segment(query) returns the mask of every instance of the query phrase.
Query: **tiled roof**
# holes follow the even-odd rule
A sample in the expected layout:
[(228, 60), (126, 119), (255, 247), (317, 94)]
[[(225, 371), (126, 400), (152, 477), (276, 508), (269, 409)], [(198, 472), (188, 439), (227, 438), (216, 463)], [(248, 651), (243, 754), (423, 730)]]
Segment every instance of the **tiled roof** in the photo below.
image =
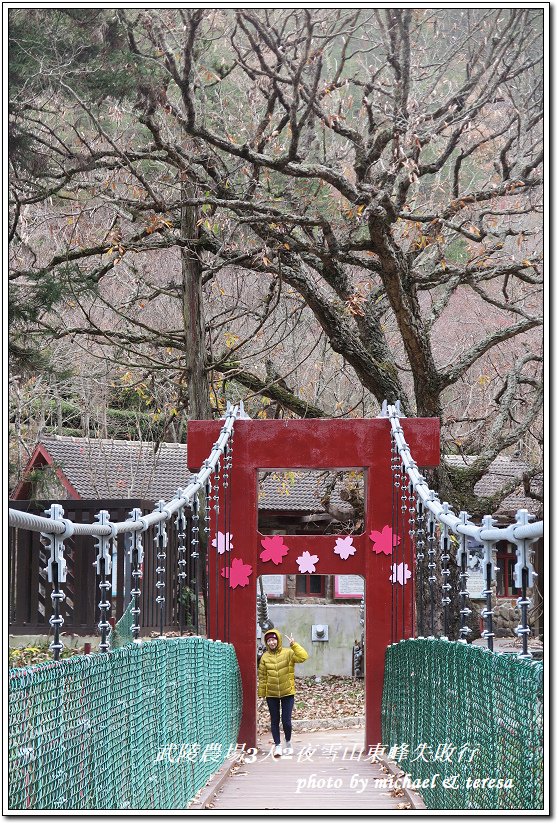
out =
[[(42, 437), (41, 443), (52, 457), (57, 468), (61, 469), (71, 484), (82, 498), (144, 498), (150, 500), (171, 499), (179, 487), (186, 487), (193, 477), (187, 468), (187, 448), (185, 444), (161, 443), (155, 453), (153, 442), (77, 438), (64, 436)], [(319, 500), (321, 485), (318, 480), (324, 476), (321, 472), (298, 473), (286, 479), (281, 473), (265, 473), (259, 509), (278, 511), (284, 510), (303, 513), (325, 512)], [(337, 506), (347, 508), (335, 492), (331, 497)]]
[[(260, 493), (259, 508), (264, 510), (297, 512), (304, 513), (321, 513), (326, 511), (320, 501), (325, 492), (325, 485), (329, 479), (325, 475), (323, 470), (317, 471), (304, 472), (300, 471), (270, 472), (265, 472), (262, 487)], [(349, 518), (352, 507), (339, 497), (339, 490), (336, 486), (331, 495), (331, 505), (340, 515), (343, 510)]]
[[(510, 514), (514, 513), (521, 508), (525, 508), (535, 515), (541, 508), (540, 502), (526, 496), (523, 490), (522, 481), (523, 474), (531, 471), (531, 466), (527, 463), (518, 458), (503, 456), (499, 456), (492, 462), (487, 473), (475, 484), (474, 493), (480, 497), (487, 497), (493, 495), (515, 478), (519, 488), (502, 500), (495, 514), (501, 513)], [(447, 463), (457, 468), (464, 468), (470, 465), (476, 460), (476, 456), (462, 456), (450, 455), (445, 457)], [(542, 473), (535, 476), (532, 483), (533, 490), (540, 494), (542, 490)]]
[[(161, 443), (156, 451), (152, 442), (76, 438), (63, 436), (43, 437), (41, 442), (82, 498), (120, 498), (137, 497), (155, 501), (171, 499), (179, 487), (186, 487), (192, 476), (187, 467), (187, 448), (185, 444)], [(319, 500), (323, 493), (323, 471), (289, 473), (266, 472), (258, 508), (265, 510), (305, 513), (319, 513), (325, 511)], [(498, 457), (491, 465), (489, 471), (475, 486), (475, 493), (480, 496), (491, 495), (511, 479), (516, 477), (520, 485), (523, 473), (530, 469), (528, 464), (516, 458)], [(536, 513), (536, 501), (525, 497), (521, 488), (507, 497), (499, 507), (499, 512), (512, 513), (523, 506)], [(448, 456), (447, 461), (455, 467), (466, 466), (474, 461), (474, 456)], [(331, 503), (337, 508), (347, 509), (347, 504), (342, 502), (335, 490)], [(533, 483), (533, 489), (540, 490), (540, 484)]]
[(56, 466), (60, 468), (82, 498), (145, 498), (149, 500), (171, 499), (179, 487), (187, 487), (192, 475), (187, 469), (186, 446), (182, 444), (161, 443), (155, 452), (153, 442), (77, 438), (63, 436), (43, 437), (41, 442), (54, 460)]

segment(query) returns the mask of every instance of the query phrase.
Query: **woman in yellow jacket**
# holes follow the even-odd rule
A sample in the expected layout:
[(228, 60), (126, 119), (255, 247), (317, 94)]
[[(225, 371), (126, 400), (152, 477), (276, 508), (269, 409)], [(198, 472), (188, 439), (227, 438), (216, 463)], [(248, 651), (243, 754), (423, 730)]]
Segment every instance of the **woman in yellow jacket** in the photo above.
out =
[(258, 669), (258, 697), (266, 697), (271, 721), (271, 730), (274, 742), (274, 755), (280, 756), (282, 752), (280, 740), (280, 715), (285, 735), (285, 754), (292, 753), (291, 740), (292, 727), (291, 716), (294, 704), (295, 685), (294, 678), (294, 663), (302, 663), (308, 658), (308, 654), (301, 645), (295, 642), (293, 637), (286, 635), (291, 647), (285, 650), (282, 646), (282, 640), (281, 633), (275, 628), (264, 632), (264, 639), (266, 650), (261, 657)]

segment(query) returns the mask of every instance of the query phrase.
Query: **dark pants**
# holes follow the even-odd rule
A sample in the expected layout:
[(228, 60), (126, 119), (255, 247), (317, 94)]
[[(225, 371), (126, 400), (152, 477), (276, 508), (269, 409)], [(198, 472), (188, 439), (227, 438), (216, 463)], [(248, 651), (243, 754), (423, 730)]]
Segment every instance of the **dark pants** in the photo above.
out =
[(294, 695), (279, 698), (267, 697), (267, 702), (271, 720), (271, 731), (275, 745), (280, 745), (280, 714), (286, 741), (290, 742), (292, 730), (291, 717), (294, 704)]

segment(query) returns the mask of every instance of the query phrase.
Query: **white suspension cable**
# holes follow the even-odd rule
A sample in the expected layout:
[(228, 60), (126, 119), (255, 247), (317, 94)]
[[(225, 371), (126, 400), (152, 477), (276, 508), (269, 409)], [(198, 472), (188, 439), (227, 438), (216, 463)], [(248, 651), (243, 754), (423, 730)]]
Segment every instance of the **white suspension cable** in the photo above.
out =
[(498, 541), (504, 540), (518, 545), (525, 540), (536, 540), (544, 535), (544, 521), (538, 521), (534, 523), (527, 523), (528, 519), (533, 517), (524, 508), (516, 513), (516, 523), (502, 528), (495, 527), (487, 528), (469, 522), (465, 523), (453, 513), (445, 511), (437, 493), (430, 489), (424, 477), (419, 473), (416, 463), (413, 459), (408, 445), (405, 440), (398, 409), (396, 405), (387, 405), (387, 411), (396, 444), (407, 474), (414, 487), (416, 493), (420, 498), (425, 508), (432, 512), (438, 522), (445, 525), (456, 535), (460, 536), (465, 535), (473, 538), (479, 542)]
[[(481, 556), (485, 586), (484, 595), (487, 605), (481, 616), (487, 620), (487, 629), (481, 634), (486, 638), (488, 650), (493, 651), (492, 596), (492, 547), (501, 540), (515, 545), (517, 561), (513, 571), (514, 584), (521, 595), (516, 602), (521, 614), (521, 624), (514, 630), (521, 640), (522, 649), (518, 656), (529, 660), (532, 656), (528, 649), (528, 637), (531, 631), (528, 620), (528, 609), (530, 602), (527, 592), (537, 574), (533, 568), (531, 547), (534, 542), (544, 534), (544, 522), (528, 523), (534, 516), (525, 509), (519, 509), (515, 515), (516, 523), (498, 529), (492, 516), (486, 514), (480, 527), (472, 523), (466, 511), (460, 511), (458, 516), (452, 513), (448, 502), (441, 503), (438, 495), (428, 487), (426, 480), (419, 472), (405, 439), (400, 419), (400, 403), (393, 405), (383, 404), (382, 413), (390, 419), (392, 439), (417, 498), (419, 511), (428, 509), (431, 531), (437, 522), (443, 526), (440, 532), (442, 536), (450, 530), (459, 538), (459, 549), (455, 559), (459, 570), (459, 614), (460, 618), (459, 641), (465, 644), (472, 630), (467, 624), (467, 618), (473, 612), (467, 603), (470, 597), (467, 589), (468, 563), (467, 537), (473, 538), (483, 546)], [(441, 600), (444, 608), (444, 630), (447, 635), (449, 623), (448, 609), (452, 599), (446, 597)], [(430, 598), (430, 615), (431, 633), (434, 633), (434, 597), (431, 589)], [(417, 546), (417, 561), (424, 559), (424, 539)], [(419, 633), (423, 631), (423, 602), (419, 606)], [(447, 562), (449, 558), (446, 553), (442, 558), (443, 562), (442, 575), (447, 578)], [(452, 586), (443, 585), (442, 592), (446, 596)], [(428, 579), (433, 584), (436, 580), (436, 576)]]
[(67, 519), (51, 519), (9, 508), (9, 525), (13, 527), (67, 537), (71, 534), (93, 536), (97, 537), (115, 535), (125, 532), (145, 531), (151, 526), (167, 520), (182, 507), (191, 501), (204, 485), (213, 472), (228, 443), (236, 420), (241, 414), (241, 408), (228, 403), (225, 421), (218, 439), (213, 446), (209, 457), (203, 464), (203, 468), (186, 488), (178, 490), (176, 496), (159, 510), (142, 516), (136, 520), (129, 519), (121, 522), (109, 522), (105, 524), (93, 524), (75, 523)]

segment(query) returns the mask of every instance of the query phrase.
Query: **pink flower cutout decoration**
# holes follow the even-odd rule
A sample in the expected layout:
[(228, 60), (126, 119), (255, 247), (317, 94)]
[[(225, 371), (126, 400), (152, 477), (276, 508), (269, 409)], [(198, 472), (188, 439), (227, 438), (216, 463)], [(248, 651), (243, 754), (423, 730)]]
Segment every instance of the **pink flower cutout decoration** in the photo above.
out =
[(264, 549), (260, 554), (260, 559), (264, 562), (271, 561), (278, 566), (282, 561), (284, 556), (288, 553), (289, 549), (284, 543), (282, 536), (275, 535), (264, 538), (261, 542)]
[(233, 558), (230, 566), (221, 570), (221, 576), (229, 579), (229, 584), (232, 589), (234, 589), (238, 586), (247, 586), (249, 582), (249, 577), (252, 573), (252, 566), (244, 563), (240, 558)]
[(296, 559), (298, 564), (300, 573), (314, 573), (316, 568), (315, 565), (319, 560), (319, 557), (316, 555), (311, 555), (308, 551), (304, 551), (303, 554)]
[(232, 533), (223, 533), (218, 530), (217, 537), (212, 540), (212, 545), (214, 548), (216, 547), (219, 554), (224, 554), (226, 550), (230, 552), (233, 548), (232, 537)]
[(408, 567), (406, 563), (401, 563), (397, 564), (392, 564), (392, 573), (389, 579), (392, 583), (396, 582), (402, 585), (405, 585), (407, 581), (411, 576), (411, 572)]
[(394, 534), (390, 526), (386, 525), (380, 532), (374, 530), (368, 535), (373, 542), (372, 551), (378, 554), (383, 553), (387, 555), (391, 555), (393, 551), (393, 547), (399, 545), (400, 541), (400, 537)]
[(353, 540), (352, 536), (348, 536), (344, 538), (337, 538), (336, 545), (334, 549), (334, 553), (339, 555), (342, 560), (347, 560), (350, 556), (355, 555), (356, 549), (353, 545)]

